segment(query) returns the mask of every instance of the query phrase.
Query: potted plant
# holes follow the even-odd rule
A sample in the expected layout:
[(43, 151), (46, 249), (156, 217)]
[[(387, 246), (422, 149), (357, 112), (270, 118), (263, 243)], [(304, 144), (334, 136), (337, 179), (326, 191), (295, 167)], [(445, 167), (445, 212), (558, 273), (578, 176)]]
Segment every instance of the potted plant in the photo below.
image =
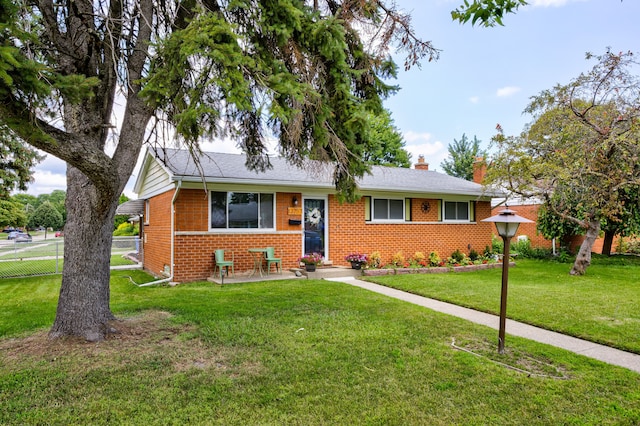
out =
[(319, 253), (308, 253), (298, 259), (300, 263), (304, 264), (306, 272), (312, 272), (316, 270), (317, 265), (322, 263), (322, 255)]
[(356, 253), (349, 253), (345, 258), (345, 260), (351, 263), (352, 270), (353, 269), (360, 270), (362, 267), (362, 265), (367, 263), (368, 261), (368, 257), (366, 254)]

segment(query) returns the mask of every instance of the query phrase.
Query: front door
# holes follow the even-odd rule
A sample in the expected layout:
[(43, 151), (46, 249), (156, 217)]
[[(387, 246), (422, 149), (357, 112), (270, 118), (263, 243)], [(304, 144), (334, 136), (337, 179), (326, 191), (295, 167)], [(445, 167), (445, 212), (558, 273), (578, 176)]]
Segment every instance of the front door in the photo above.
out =
[(305, 198), (303, 203), (304, 229), (304, 254), (313, 253), (320, 253), (325, 259), (326, 255), (326, 237), (325, 233), (326, 217), (326, 207), (325, 209), (326, 200), (321, 198)]

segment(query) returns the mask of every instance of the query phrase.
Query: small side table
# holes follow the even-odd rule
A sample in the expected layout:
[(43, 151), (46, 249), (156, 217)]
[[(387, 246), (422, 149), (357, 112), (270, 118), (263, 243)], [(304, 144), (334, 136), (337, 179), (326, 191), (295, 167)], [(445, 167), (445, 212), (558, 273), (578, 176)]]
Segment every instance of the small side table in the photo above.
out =
[(253, 269), (249, 277), (253, 277), (257, 270), (262, 278), (263, 275), (263, 265), (262, 267), (264, 257), (267, 251), (266, 248), (251, 248), (247, 250), (251, 255), (253, 259)]

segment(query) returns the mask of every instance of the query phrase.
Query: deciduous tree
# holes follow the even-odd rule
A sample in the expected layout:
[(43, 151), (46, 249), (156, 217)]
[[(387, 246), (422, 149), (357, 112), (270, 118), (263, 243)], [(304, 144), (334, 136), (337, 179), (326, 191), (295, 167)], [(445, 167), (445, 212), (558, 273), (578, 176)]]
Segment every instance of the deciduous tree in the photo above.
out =
[(47, 236), (48, 228), (57, 229), (61, 228), (63, 224), (63, 220), (62, 216), (59, 212), (49, 201), (45, 201), (29, 216), (28, 225), (31, 228), (35, 228), (41, 226), (45, 227), (45, 240)]
[(534, 115), (534, 123), (519, 137), (506, 137), (500, 133), (495, 137), (499, 151), (493, 160), (488, 176), (491, 181), (502, 184), (509, 190), (522, 196), (539, 198), (558, 216), (583, 228), (586, 236), (570, 274), (582, 275), (590, 263), (592, 246), (599, 234), (603, 222), (619, 223), (628, 211), (625, 206), (629, 194), (637, 193), (640, 177), (638, 162), (640, 158), (640, 80), (633, 70), (638, 65), (632, 53), (614, 53), (610, 51), (600, 56), (587, 55), (587, 59), (596, 59), (597, 63), (590, 72), (584, 73), (568, 84), (544, 91), (533, 99), (526, 111)]
[(24, 208), (21, 204), (12, 200), (0, 200), (0, 227), (4, 228), (9, 226), (15, 228), (20, 227), (24, 227), (27, 223), (27, 217), (25, 213)]

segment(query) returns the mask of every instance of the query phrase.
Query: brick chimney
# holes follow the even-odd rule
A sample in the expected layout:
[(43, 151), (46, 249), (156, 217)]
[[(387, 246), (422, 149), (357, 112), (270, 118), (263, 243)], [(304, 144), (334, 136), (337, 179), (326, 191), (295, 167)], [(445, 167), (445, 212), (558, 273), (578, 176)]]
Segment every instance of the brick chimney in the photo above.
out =
[(417, 170), (429, 170), (429, 163), (426, 163), (425, 160), (424, 155), (419, 155), (418, 159), (418, 163), (415, 164), (414, 167)]
[(487, 165), (483, 157), (476, 157), (473, 164), (473, 182), (480, 184), (482, 184), (487, 170)]

